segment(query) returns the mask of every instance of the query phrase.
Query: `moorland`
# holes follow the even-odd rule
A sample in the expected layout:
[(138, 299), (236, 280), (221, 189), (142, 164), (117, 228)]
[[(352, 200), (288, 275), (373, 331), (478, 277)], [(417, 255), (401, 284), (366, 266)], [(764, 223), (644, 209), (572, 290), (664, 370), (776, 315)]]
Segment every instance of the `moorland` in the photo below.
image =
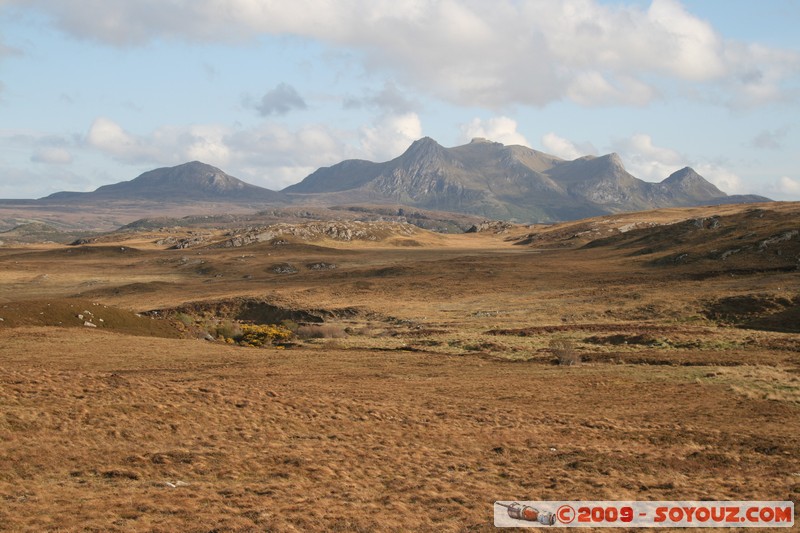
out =
[(39, 531), (490, 531), (495, 500), (798, 500), (800, 484), (800, 203), (774, 203), (678, 208), (606, 216), (552, 225), (481, 224), (469, 233), (443, 234), (398, 221), (318, 220), (217, 225), (195, 219), (164, 224), (140, 224), (67, 243), (5, 240), (0, 256), (0, 529)]

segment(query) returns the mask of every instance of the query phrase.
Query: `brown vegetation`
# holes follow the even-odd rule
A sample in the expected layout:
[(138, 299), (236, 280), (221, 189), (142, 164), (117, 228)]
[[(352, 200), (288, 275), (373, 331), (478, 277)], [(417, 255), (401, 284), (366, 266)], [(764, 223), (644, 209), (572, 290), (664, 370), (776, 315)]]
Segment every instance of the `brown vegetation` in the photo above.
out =
[[(389, 242), (344, 244), (262, 243), (234, 249), (166, 250), (155, 233), (118, 243), (70, 247), (47, 244), (0, 248), (0, 530), (19, 531), (490, 531), (494, 500), (692, 500), (798, 500), (800, 491), (800, 340), (796, 331), (800, 278), (797, 271), (763, 268), (795, 252), (792, 239), (768, 244), (769, 257), (754, 250), (734, 260), (715, 259), (713, 242), (692, 244), (706, 255), (694, 262), (657, 264), (625, 239), (572, 247), (568, 230), (550, 246), (519, 246), (506, 234), (487, 232), (430, 238), (422, 231), (414, 237), (422, 246), (398, 247)], [(757, 231), (783, 234), (785, 217), (746, 217), (747, 206), (730, 223), (725, 240)], [(686, 219), (736, 214), (735, 206), (686, 210)], [(284, 262), (301, 267), (292, 275), (276, 273), (270, 267)], [(800, 206), (783, 204), (774, 209), (799, 217)], [(553, 240), (558, 228), (528, 228), (546, 233)], [(778, 232), (749, 222), (781, 224)], [(678, 244), (657, 253), (666, 257), (679, 251)]]

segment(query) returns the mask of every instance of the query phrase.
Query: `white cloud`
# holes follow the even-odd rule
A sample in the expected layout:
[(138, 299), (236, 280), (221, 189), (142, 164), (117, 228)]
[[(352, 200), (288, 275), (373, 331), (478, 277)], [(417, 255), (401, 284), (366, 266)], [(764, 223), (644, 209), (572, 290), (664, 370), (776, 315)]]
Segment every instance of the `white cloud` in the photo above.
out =
[(676, 151), (671, 149), (655, 145), (650, 135), (638, 133), (628, 138), (615, 141), (612, 145), (612, 149), (619, 153), (630, 173), (645, 181), (656, 182), (661, 181), (677, 170), (688, 165), (687, 158)]
[(653, 0), (648, 7), (627, 3), (610, 4), (595, 0), (499, 0), (487, 3), (477, 0), (296, 0), (292, 2), (241, 0), (196, 0), (190, 4), (180, 0), (9, 0), (5, 4), (33, 6), (49, 14), (58, 26), (73, 35), (119, 46), (135, 45), (158, 39), (237, 42), (264, 34), (297, 36), (360, 51), (368, 70), (393, 72), (395, 79), (452, 102), (496, 109), (512, 104), (543, 105), (566, 98), (583, 105), (643, 105), (670, 89), (697, 95), (720, 94), (725, 104), (748, 107), (793, 97), (788, 87), (800, 71), (800, 52), (726, 39), (707, 22), (693, 15), (678, 0)]
[(104, 117), (97, 118), (90, 127), (82, 145), (86, 148), (93, 149), (120, 162), (140, 166), (171, 166), (194, 159), (216, 166), (237, 177), (256, 184), (274, 189), (281, 189), (302, 179), (321, 166), (328, 166), (349, 158), (358, 158), (382, 161), (397, 157), (415, 140), (423, 136), (420, 118), (414, 113), (380, 115), (372, 124), (355, 131), (344, 131), (321, 125), (308, 125), (295, 129), (268, 121), (252, 128), (231, 127), (214, 124), (205, 124), (182, 126), (164, 126), (143, 135), (133, 134), (112, 120)]
[(181, 153), (180, 159), (205, 161), (218, 166), (224, 166), (229, 162), (231, 155), (230, 150), (225, 141), (226, 128), (215, 125), (194, 125), (187, 128), (181, 135), (178, 153)]
[(49, 164), (54, 165), (62, 165), (72, 163), (73, 159), (72, 154), (67, 149), (60, 147), (43, 147), (36, 149), (30, 159), (32, 162)]
[(651, 136), (643, 133), (638, 133), (623, 141), (623, 145), (627, 147), (628, 152), (635, 153), (643, 159), (652, 160), (668, 165), (679, 165), (686, 160), (681, 154), (674, 150), (669, 148), (657, 146), (654, 144)]
[(542, 137), (541, 142), (545, 152), (559, 157), (566, 160), (573, 160), (587, 154), (582, 153), (574, 143), (552, 132), (549, 132)]
[(786, 176), (781, 176), (778, 181), (778, 190), (786, 194), (790, 194), (796, 196), (800, 196), (800, 181)]
[(700, 158), (695, 158), (672, 149), (656, 145), (650, 135), (642, 133), (638, 133), (628, 138), (615, 141), (612, 146), (614, 150), (618, 152), (625, 164), (626, 170), (635, 176), (646, 181), (655, 182), (660, 182), (674, 172), (684, 167), (689, 166), (706, 179), (728, 194), (739, 194), (748, 192), (741, 177), (718, 162)]
[(796, 201), (800, 200), (800, 180), (786, 176), (782, 176), (777, 179), (773, 185), (768, 188), (770, 193), (779, 199)]
[(483, 120), (479, 118), (475, 118), (467, 124), (461, 126), (462, 138), (465, 141), (478, 137), (484, 138), (507, 145), (518, 145), (529, 146), (529, 143), (523, 135), (516, 130), (518, 126), (516, 121), (506, 116), (501, 116)]
[(699, 174), (712, 183), (725, 193), (732, 194), (744, 194), (749, 193), (741, 177), (735, 173), (717, 164), (710, 162), (702, 162), (691, 165), (695, 170)]
[(753, 43), (731, 43), (724, 53), (730, 69), (726, 80), (736, 89), (730, 96), (730, 104), (735, 107), (746, 108), (753, 108), (767, 103), (797, 100), (798, 94), (796, 86), (789, 88), (787, 81), (797, 77), (800, 66), (799, 54), (794, 51), (772, 49), (762, 45)]
[(274, 123), (265, 123), (255, 128), (230, 131), (223, 137), (222, 141), (230, 152), (230, 160), (225, 169), (230, 173), (249, 182), (274, 189), (281, 189), (299, 181), (321, 166), (336, 164), (350, 152), (344, 141), (346, 135), (321, 125), (307, 125), (295, 131)]
[(765, 183), (763, 188), (765, 195), (776, 200), (789, 201), (800, 201), (800, 179), (790, 177), (790, 176), (783, 175)]
[(88, 145), (110, 155), (120, 161), (131, 163), (155, 162), (160, 159), (157, 147), (145, 139), (137, 137), (125, 131), (120, 125), (105, 117), (98, 117), (91, 125), (85, 139)]
[(423, 136), (420, 118), (416, 113), (406, 113), (402, 114), (388, 114), (381, 117), (371, 125), (361, 128), (360, 148), (364, 158), (376, 161), (385, 161), (396, 157), (406, 150), (412, 142)]
[(91, 125), (85, 137), (85, 145), (95, 149), (121, 162), (135, 165), (152, 164), (176, 164), (194, 160), (199, 160), (217, 166), (223, 166), (230, 161), (230, 152), (224, 141), (227, 129), (217, 125), (163, 126), (146, 135), (134, 135), (112, 120), (104, 117), (98, 117)]
[(654, 98), (656, 91), (653, 87), (630, 76), (618, 76), (612, 81), (598, 71), (588, 70), (575, 75), (573, 79), (566, 88), (566, 93), (571, 100), (581, 105), (589, 107), (624, 105), (644, 106)]

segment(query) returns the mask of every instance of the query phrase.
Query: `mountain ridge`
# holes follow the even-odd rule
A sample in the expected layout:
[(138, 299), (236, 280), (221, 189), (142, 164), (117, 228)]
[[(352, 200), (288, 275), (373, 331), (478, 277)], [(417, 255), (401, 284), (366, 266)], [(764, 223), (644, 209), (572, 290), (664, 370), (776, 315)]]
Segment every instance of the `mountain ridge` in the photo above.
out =
[(492, 218), (536, 222), (549, 222), (630, 211), (709, 204), (771, 201), (767, 198), (753, 195), (727, 195), (687, 166), (658, 183), (646, 182), (630, 174), (617, 153), (566, 160), (519, 145), (507, 145), (477, 137), (467, 144), (447, 149), (428, 136), (412, 143), (404, 153), (389, 161), (378, 163), (362, 160), (346, 160), (329, 167), (322, 167), (297, 184), (285, 188), (281, 191), (297, 201), (338, 202), (346, 195), (354, 201), (376, 201), (381, 199), (427, 209), (449, 210)]
[(88, 205), (99, 202), (140, 202), (191, 205), (203, 202), (230, 205), (314, 206), (327, 207), (365, 203), (403, 205), (421, 209), (452, 212), (494, 219), (522, 222), (554, 222), (602, 215), (667, 207), (681, 207), (771, 201), (758, 195), (729, 196), (689, 167), (678, 170), (659, 183), (646, 182), (629, 173), (617, 153), (567, 160), (520, 145), (506, 145), (478, 137), (463, 145), (446, 148), (430, 137), (424, 137), (413, 142), (402, 154), (388, 161), (376, 162), (359, 159), (344, 160), (332, 166), (319, 168), (301, 181), (280, 191), (274, 191), (244, 182), (211, 165), (195, 161), (145, 172), (131, 180), (102, 186), (91, 192), (60, 192), (32, 202), (48, 204), (58, 203)]

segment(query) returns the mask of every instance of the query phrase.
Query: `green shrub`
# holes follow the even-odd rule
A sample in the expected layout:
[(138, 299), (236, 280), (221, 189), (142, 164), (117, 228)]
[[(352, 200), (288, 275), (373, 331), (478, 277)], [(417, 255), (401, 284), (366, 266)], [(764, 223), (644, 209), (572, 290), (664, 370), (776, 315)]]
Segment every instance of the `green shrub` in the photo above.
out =
[(282, 326), (291, 331), (294, 333), (297, 333), (300, 326), (298, 323), (293, 320), (289, 319), (286, 319), (281, 322)]
[(175, 318), (185, 326), (188, 327), (194, 324), (194, 321), (192, 317), (187, 314), (182, 312), (178, 312), (175, 316)]

